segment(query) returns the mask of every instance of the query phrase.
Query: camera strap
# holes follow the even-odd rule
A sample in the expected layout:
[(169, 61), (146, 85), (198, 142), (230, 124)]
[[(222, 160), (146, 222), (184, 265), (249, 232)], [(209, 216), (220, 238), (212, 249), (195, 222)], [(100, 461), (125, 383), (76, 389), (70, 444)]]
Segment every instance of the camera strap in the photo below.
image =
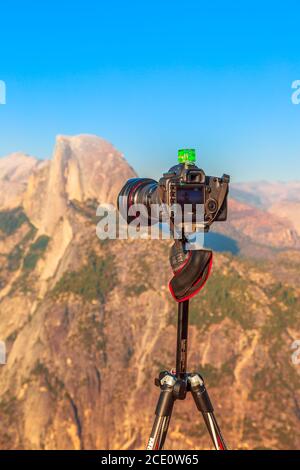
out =
[(173, 267), (174, 276), (169, 283), (169, 288), (172, 295), (177, 302), (182, 302), (188, 300), (197, 294), (204, 286), (210, 274), (212, 266), (213, 256), (212, 251), (203, 249), (201, 250), (192, 250), (187, 252), (185, 258), (180, 266)]

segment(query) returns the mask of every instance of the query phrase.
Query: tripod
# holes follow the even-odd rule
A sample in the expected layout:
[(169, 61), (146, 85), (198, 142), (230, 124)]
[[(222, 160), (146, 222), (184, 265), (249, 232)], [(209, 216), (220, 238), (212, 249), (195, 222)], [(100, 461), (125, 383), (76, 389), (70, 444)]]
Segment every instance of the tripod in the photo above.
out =
[(174, 276), (169, 285), (172, 294), (178, 304), (177, 346), (176, 361), (176, 372), (163, 371), (155, 381), (155, 385), (160, 387), (160, 394), (155, 413), (155, 419), (148, 443), (147, 450), (161, 450), (164, 446), (175, 401), (185, 399), (188, 392), (190, 392), (198, 409), (202, 414), (206, 426), (216, 450), (226, 450), (226, 445), (215, 417), (214, 412), (203, 378), (199, 373), (187, 373), (188, 320), (189, 308), (189, 298), (196, 294), (204, 285), (209, 275), (212, 262), (212, 252), (205, 250), (200, 250), (193, 252), (185, 253), (182, 245), (175, 242), (170, 258), (171, 264), (174, 272)]

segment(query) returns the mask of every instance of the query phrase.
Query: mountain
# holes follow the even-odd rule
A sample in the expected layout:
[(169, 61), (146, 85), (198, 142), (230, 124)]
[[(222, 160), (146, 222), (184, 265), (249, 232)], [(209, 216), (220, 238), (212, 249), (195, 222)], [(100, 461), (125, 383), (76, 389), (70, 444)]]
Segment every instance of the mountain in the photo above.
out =
[(281, 216), (275, 211), (272, 213), (248, 204), (243, 203), (234, 199), (229, 199), (229, 209), (228, 220), (224, 223), (216, 223), (213, 228), (213, 232), (220, 234), (236, 242), (238, 250), (241, 254), (258, 257), (265, 256), (273, 256), (275, 251), (286, 249), (300, 249), (300, 234), (298, 234), (295, 226), (286, 218), (286, 214)]
[(282, 220), (282, 225), (293, 229), (300, 237), (300, 220), (299, 216), (300, 202), (300, 181), (292, 181), (290, 182), (256, 182), (235, 184), (231, 190), (232, 197), (239, 201), (264, 210), (271, 214), (277, 218)]
[(12, 208), (22, 204), (22, 200), (28, 184), (28, 180), (34, 171), (47, 163), (40, 161), (35, 158), (19, 152), (18, 153), (14, 153), (6, 157), (0, 158), (0, 209), (5, 208)]
[(285, 220), (287, 225), (293, 226), (299, 236), (300, 234), (300, 201), (291, 201), (287, 200), (283, 202), (274, 203), (269, 209), (268, 212)]
[(268, 209), (271, 205), (285, 201), (296, 202), (300, 202), (300, 181), (281, 182), (257, 181), (255, 182), (249, 182), (237, 183), (232, 186), (231, 191), (232, 196), (237, 199), (243, 199), (243, 202), (247, 202)]
[(129, 166), (122, 155), (108, 142), (95, 136), (81, 135), (75, 137), (57, 136), (53, 160), (39, 172), (32, 175), (28, 184), (28, 189), (24, 199), (24, 208), (33, 223), (42, 231), (50, 235), (56, 228), (58, 222), (64, 218), (71, 200), (80, 203), (89, 200), (102, 202), (115, 203), (120, 187), (120, 183), (135, 175), (134, 171)]
[[(58, 137), (52, 160), (34, 168), (24, 183), (25, 188), (15, 207), (2, 208), (0, 212), (0, 339), (6, 342), (8, 354), (7, 365), (0, 367), (0, 448), (5, 449), (115, 449), (144, 448), (151, 428), (158, 392), (152, 380), (161, 369), (175, 367), (176, 306), (166, 287), (171, 274), (168, 259), (170, 241), (100, 240), (95, 236), (97, 202), (114, 201), (124, 181), (135, 174), (121, 154), (110, 144), (94, 136)], [(216, 253), (212, 275), (203, 291), (191, 301), (189, 358), (190, 370), (201, 371), (205, 377), (226, 440), (231, 448), (254, 448), (297, 449), (300, 444), (298, 432), (300, 413), (300, 369), (291, 360), (291, 346), (299, 331), (299, 285), (300, 252), (285, 233), (279, 236), (291, 247), (280, 250), (278, 245), (269, 257), (238, 256), (227, 253)], [(176, 404), (166, 448), (209, 448), (211, 443), (190, 399)], [(231, 200), (231, 236), (236, 236), (237, 243), (248, 242), (252, 249), (268, 245), (273, 224), (264, 221), (273, 216)], [(260, 231), (257, 243), (256, 230)]]

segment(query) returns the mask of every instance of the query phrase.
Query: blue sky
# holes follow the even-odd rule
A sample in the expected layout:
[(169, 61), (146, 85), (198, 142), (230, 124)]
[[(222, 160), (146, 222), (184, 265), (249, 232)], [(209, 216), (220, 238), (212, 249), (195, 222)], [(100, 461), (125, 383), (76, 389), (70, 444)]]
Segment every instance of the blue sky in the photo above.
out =
[(0, 79), (7, 83), (7, 104), (0, 107), (0, 156), (19, 150), (44, 158), (51, 157), (56, 134), (92, 133), (106, 138), (122, 151), (140, 175), (157, 177), (175, 162), (178, 147), (196, 147), (198, 154), (198, 164), (211, 174), (230, 173), (235, 181), (259, 179), (285, 180), (300, 179), (300, 107), (291, 104), (292, 82), (300, 78), (300, 4), (296, 1), (274, 2), (242, 1), (182, 1), (172, 0), (48, 1), (38, 2), (31, 0), (8, 2), (0, 7)]

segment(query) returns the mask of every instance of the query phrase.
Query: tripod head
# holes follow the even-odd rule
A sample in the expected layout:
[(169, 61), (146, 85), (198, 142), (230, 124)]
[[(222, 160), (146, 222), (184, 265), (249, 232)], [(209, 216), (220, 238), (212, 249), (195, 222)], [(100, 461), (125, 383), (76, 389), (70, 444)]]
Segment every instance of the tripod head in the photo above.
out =
[(185, 243), (181, 240), (176, 240), (170, 251), (170, 262), (174, 275), (169, 284), (169, 289), (174, 299), (178, 302), (183, 302), (195, 296), (204, 286), (211, 272), (213, 258), (213, 254), (211, 250), (199, 249), (201, 250), (185, 250)]

